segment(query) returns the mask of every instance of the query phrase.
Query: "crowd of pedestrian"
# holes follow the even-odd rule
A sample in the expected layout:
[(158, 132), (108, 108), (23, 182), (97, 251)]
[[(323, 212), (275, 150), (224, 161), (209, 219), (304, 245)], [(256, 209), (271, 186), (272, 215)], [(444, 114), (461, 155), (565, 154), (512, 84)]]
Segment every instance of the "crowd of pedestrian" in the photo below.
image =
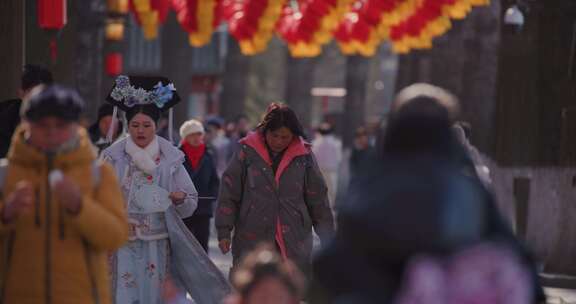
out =
[[(335, 205), (346, 151), (331, 124), (322, 123), (311, 138), (290, 106), (279, 103), (271, 104), (253, 129), (243, 114), (230, 123), (216, 117), (186, 120), (174, 133), (171, 110), (181, 100), (173, 83), (163, 77), (119, 76), (98, 113), (97, 119), (87, 130), (80, 124), (85, 103), (74, 90), (55, 84), (49, 71), (39, 66), (29, 65), (23, 70), (21, 98), (0, 103), (0, 156), (5, 158), (0, 164), (0, 303), (190, 303), (189, 296), (196, 303), (388, 303), (392, 304), (543, 303), (545, 299), (531, 255), (496, 207), (489, 170), (467, 136), (469, 126), (459, 120), (458, 98), (443, 89), (426, 84), (415, 84), (398, 93), (385, 127), (356, 129), (349, 159), (350, 178), (342, 206)], [(215, 265), (207, 254), (213, 224), (221, 253), (232, 253), (233, 265), (228, 279)], [(320, 249), (314, 254), (314, 232), (320, 239)]]

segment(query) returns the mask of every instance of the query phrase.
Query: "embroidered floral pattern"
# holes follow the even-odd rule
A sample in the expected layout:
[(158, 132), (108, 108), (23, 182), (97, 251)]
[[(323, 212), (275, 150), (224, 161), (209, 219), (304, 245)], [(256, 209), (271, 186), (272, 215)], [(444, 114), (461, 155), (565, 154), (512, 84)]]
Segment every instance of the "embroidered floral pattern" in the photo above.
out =
[(173, 83), (167, 85), (163, 85), (162, 82), (158, 82), (150, 92), (142, 88), (136, 88), (130, 84), (130, 80), (128, 76), (122, 75), (117, 77), (115, 86), (110, 95), (115, 100), (124, 103), (127, 107), (131, 107), (138, 105), (154, 104), (159, 108), (163, 108), (173, 97), (176, 89)]

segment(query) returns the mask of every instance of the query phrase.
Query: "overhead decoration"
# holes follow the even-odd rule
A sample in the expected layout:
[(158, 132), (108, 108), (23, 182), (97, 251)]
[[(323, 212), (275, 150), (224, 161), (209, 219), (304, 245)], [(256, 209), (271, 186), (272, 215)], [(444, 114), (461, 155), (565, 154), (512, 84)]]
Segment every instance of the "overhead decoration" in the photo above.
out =
[(121, 15), (126, 15), (129, 11), (129, 0), (107, 0), (107, 11), (114, 14)]
[(321, 54), (322, 46), (332, 40), (334, 31), (350, 7), (354, 0), (304, 0), (289, 2), (284, 8), (280, 19), (277, 26), (277, 32), (287, 44), (292, 56), (297, 57), (313, 57)]
[[(314, 57), (321, 53), (323, 45), (335, 39), (344, 55), (374, 56), (379, 45), (388, 40), (396, 53), (406, 53), (414, 49), (424, 49), (431, 48), (433, 39), (445, 33), (451, 26), (451, 20), (464, 18), (476, 6), (488, 5), (490, 0), (130, 0), (130, 6), (143, 30), (146, 38), (151, 39), (157, 38), (158, 25), (164, 21), (170, 8), (176, 11), (179, 23), (189, 35), (190, 45), (196, 47), (203, 46), (210, 42), (214, 30), (223, 22), (227, 23), (229, 32), (238, 42), (243, 55), (254, 55), (265, 51), (275, 32), (284, 40), (292, 56), (297, 57)], [(119, 29), (118, 25), (110, 26), (110, 37), (118, 37)], [(115, 7), (120, 7), (120, 2), (129, 0), (107, 0), (114, 3)]]
[(137, 23), (142, 26), (144, 37), (149, 40), (157, 38), (159, 25), (166, 20), (170, 7), (170, 0), (131, 0), (130, 5), (131, 9), (134, 13)]
[(241, 51), (245, 55), (254, 55), (265, 51), (269, 42), (273, 37), (276, 25), (281, 15), (286, 0), (246, 0), (242, 1), (226, 0), (223, 3), (223, 15), (228, 24), (228, 28), (231, 35), (238, 41)]
[(376, 0), (367, 0), (365, 1), (357, 1), (347, 13), (338, 26), (334, 34), (341, 50), (346, 55), (352, 55), (359, 54), (365, 56), (373, 56), (376, 52), (376, 50), (382, 39), (378, 33), (378, 28), (382, 15), (386, 8), (386, 0), (382, 1)]
[(432, 47), (432, 40), (437, 37), (442, 35), (451, 28), (451, 19), (464, 19), (474, 6), (481, 6), (489, 4), (489, 0), (424, 0), (413, 12), (409, 17), (390, 27), (389, 38), (392, 44), (394, 51), (398, 53), (407, 53), (414, 49), (428, 49)]
[(212, 0), (172, 0), (172, 8), (176, 11), (178, 21), (184, 30), (188, 33), (190, 45), (194, 47), (200, 47), (209, 43), (214, 31), (219, 25), (221, 21), (222, 7), (222, 1)]

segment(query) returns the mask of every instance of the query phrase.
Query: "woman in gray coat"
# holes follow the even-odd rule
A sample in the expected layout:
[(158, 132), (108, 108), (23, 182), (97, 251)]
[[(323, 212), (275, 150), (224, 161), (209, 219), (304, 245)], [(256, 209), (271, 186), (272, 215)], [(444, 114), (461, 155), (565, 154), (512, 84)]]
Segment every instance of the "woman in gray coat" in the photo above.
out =
[(273, 104), (256, 130), (240, 141), (241, 149), (234, 157), (224, 174), (222, 180), (216, 216), (216, 227), (218, 232), (219, 246), (223, 253), (227, 253), (232, 245), (233, 264), (237, 265), (240, 259), (260, 243), (266, 242), (276, 244), (276, 248), (283, 258), (292, 260), (304, 271), (308, 270), (312, 248), (312, 226), (323, 243), (334, 233), (334, 223), (328, 200), (326, 185), (317, 165), (309, 144), (304, 141), (302, 128), (294, 112), (285, 105)]

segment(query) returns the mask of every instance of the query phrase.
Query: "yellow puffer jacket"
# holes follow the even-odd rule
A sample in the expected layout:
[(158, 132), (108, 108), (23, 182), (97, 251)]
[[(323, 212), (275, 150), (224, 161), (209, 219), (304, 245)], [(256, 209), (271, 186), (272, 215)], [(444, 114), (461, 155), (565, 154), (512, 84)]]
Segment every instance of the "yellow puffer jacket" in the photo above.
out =
[[(99, 181), (93, 181), (93, 172), (95, 156), (92, 146), (84, 130), (79, 131), (80, 141), (79, 147), (69, 152), (58, 154), (51, 159), (25, 142), (22, 129), (14, 135), (8, 158), (9, 162), (0, 199), (0, 209), (5, 205), (2, 198), (8, 198), (17, 183), (24, 180), (33, 183), (36, 197), (35, 205), (29, 213), (22, 215), (8, 225), (0, 224), (1, 257), (0, 264), (0, 285), (3, 303), (16, 303), (20, 304), (35, 303), (57, 304), (66, 303), (96, 303), (105, 304), (111, 302), (108, 274), (107, 253), (118, 248), (127, 240), (128, 228), (122, 193), (112, 168), (106, 164), (100, 166)], [(79, 214), (72, 215), (65, 211), (48, 187), (48, 174), (53, 169), (59, 169), (78, 184), (83, 194), (82, 208)]]

